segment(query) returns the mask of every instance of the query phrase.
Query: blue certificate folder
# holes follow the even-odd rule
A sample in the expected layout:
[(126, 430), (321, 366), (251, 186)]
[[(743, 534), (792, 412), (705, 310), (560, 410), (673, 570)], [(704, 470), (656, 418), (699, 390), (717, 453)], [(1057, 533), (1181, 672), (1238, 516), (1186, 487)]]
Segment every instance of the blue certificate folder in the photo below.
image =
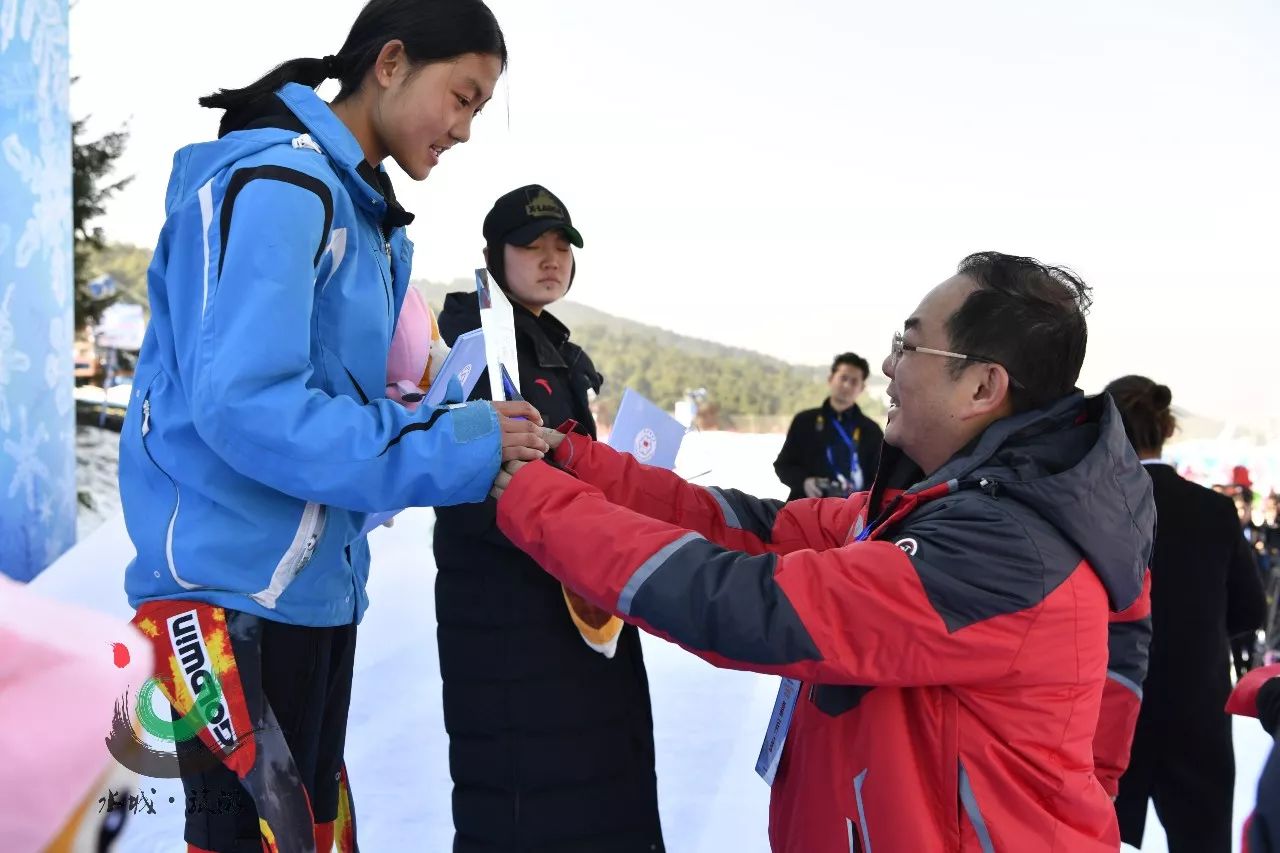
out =
[[(469, 398), (487, 365), (487, 360), (482, 329), (477, 329), (460, 335), (456, 340), (439, 372), (423, 398), (423, 406), (434, 409), (445, 403), (446, 394), (455, 379), (460, 387), (460, 397), (448, 402), (462, 402)], [(369, 514), (360, 535), (366, 535), (396, 515), (400, 511), (386, 511)]]
[(670, 470), (674, 469), (678, 453), (687, 429), (671, 415), (643, 396), (628, 387), (624, 392), (608, 443), (617, 451), (630, 453), (642, 463)]
[(480, 328), (459, 335), (450, 351), (436, 378), (427, 391), (423, 401), (424, 407), (435, 408), (445, 402), (445, 396), (451, 381), (456, 378), (461, 385), (462, 399), (449, 402), (462, 402), (469, 398), (487, 364), (483, 332)]

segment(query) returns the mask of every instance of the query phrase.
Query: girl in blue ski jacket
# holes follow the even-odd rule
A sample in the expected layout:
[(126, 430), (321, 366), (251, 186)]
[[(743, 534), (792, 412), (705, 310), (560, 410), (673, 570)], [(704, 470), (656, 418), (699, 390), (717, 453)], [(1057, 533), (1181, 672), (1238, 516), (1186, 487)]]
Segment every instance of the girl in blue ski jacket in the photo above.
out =
[[(148, 276), (152, 313), (121, 438), (120, 483), (128, 531), (137, 551), (124, 580), (137, 623), (157, 646), (157, 671), (177, 716), (193, 714), (199, 738), (178, 751), (186, 789), (234, 799), (237, 808), (188, 809), (187, 842), (199, 850), (274, 849), (326, 849), (335, 836), (354, 845), (353, 820), (334, 827), (345, 792), (342, 758), (356, 626), (366, 607), (369, 551), (361, 531), (368, 513), (418, 505), (447, 505), (483, 501), (503, 459), (541, 457), (537, 411), (526, 404), (475, 402), (409, 411), (383, 396), (389, 343), (411, 274), (412, 246), (403, 228), (413, 219), (397, 202), (381, 162), (389, 156), (416, 181), (424, 179), (451, 146), (468, 140), (473, 119), (491, 96), (508, 56), (499, 25), (481, 0), (370, 0), (337, 55), (289, 61), (246, 89), (220, 91), (200, 103), (225, 110), (218, 138), (177, 152), (166, 198), (166, 219)], [(334, 103), (325, 103), (313, 89), (330, 77), (342, 84)]]

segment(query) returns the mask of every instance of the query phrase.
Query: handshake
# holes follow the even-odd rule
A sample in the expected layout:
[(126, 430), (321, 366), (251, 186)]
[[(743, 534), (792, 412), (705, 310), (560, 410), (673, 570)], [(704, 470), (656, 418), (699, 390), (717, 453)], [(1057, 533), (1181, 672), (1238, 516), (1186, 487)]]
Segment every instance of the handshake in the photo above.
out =
[(543, 426), (542, 418), (533, 406), (523, 401), (493, 402), (494, 409), (498, 412), (502, 438), (502, 464), (491, 492), (493, 497), (500, 498), (516, 472), (527, 463), (539, 460), (557, 448), (564, 437), (561, 433)]

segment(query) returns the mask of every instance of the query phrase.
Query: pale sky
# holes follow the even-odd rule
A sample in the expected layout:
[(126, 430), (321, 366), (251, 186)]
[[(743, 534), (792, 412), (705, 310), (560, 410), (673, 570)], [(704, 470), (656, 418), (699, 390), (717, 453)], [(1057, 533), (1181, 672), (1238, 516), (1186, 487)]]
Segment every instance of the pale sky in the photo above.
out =
[[(1171, 386), (1176, 405), (1250, 424), (1269, 417), (1280, 435), (1280, 396), (1272, 393), (1280, 279), (1280, 6), (1272, 0), (918, 2), (710, 0), (490, 0), (511, 48), (510, 70), (467, 144), (449, 152), (427, 181), (417, 185), (393, 168), (401, 201), (419, 217), (408, 229), (418, 248), (414, 275), (441, 281), (467, 275), (480, 263), (481, 219), (497, 195), (527, 182), (544, 183), (565, 201), (585, 238), (573, 298), (617, 315), (804, 363), (826, 363), (838, 350), (858, 350), (878, 368), (894, 332), (923, 295), (971, 251), (994, 249), (1072, 266), (1095, 288), (1089, 352), (1080, 384), (1091, 392), (1124, 373), (1143, 372)], [(164, 191), (174, 150), (214, 135), (218, 114), (197, 107), (196, 98), (219, 87), (245, 85), (285, 59), (336, 52), (361, 4), (358, 0), (302, 4), (277, 0), (79, 0), (71, 14), (72, 108), (100, 132), (128, 120), (133, 134), (120, 171), (138, 176), (101, 222), (110, 238), (152, 246), (162, 223)]]

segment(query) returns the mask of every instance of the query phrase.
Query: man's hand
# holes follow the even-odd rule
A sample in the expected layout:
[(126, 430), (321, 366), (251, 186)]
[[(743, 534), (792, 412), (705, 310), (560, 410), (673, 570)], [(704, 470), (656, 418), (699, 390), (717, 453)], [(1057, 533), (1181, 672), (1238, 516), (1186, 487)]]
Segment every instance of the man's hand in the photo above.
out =
[(541, 434), (543, 438), (549, 445), (549, 452), (554, 452), (559, 446), (566, 435), (552, 428), (542, 427)]
[(514, 460), (504, 464), (500, 469), (490, 493), (496, 499), (500, 499), (516, 473), (528, 463), (523, 461)]
[(551, 448), (542, 434), (542, 419), (536, 408), (524, 401), (493, 402), (494, 409), (498, 412), (502, 437), (502, 459), (504, 463), (515, 461), (534, 461), (542, 458)]
[(824, 494), (824, 488), (825, 482), (824, 478), (816, 477), (810, 477), (805, 479), (803, 486), (803, 490), (806, 497), (813, 498), (821, 498)]

